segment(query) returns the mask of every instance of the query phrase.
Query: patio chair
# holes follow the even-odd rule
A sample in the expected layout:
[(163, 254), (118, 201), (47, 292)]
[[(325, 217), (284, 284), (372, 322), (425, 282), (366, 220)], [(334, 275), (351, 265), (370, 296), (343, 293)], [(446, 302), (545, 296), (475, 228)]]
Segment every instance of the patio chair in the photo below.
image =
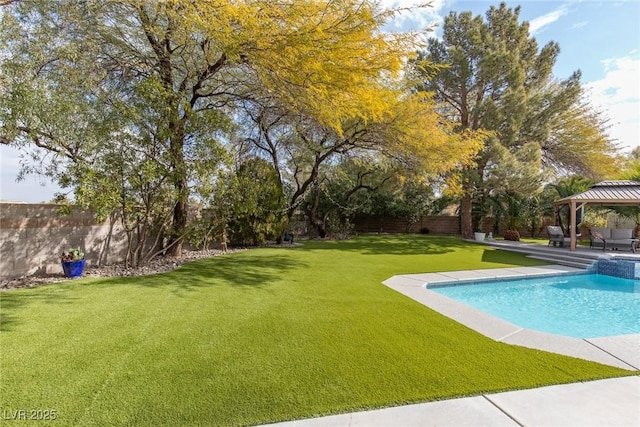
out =
[(546, 227), (547, 232), (549, 240), (548, 246), (552, 244), (555, 246), (559, 243), (559, 246), (563, 247), (565, 243), (569, 243), (570, 239), (565, 237), (562, 228), (559, 226), (550, 226), (552, 225)]
[(604, 228), (594, 227), (590, 229), (590, 248), (600, 248), (604, 251), (608, 249), (613, 250), (618, 250), (622, 249), (626, 250), (630, 250), (635, 253), (638, 245), (638, 239), (634, 238), (634, 229), (626, 229)]
[(606, 241), (611, 239), (611, 229), (609, 228), (593, 227), (589, 229), (590, 244), (590, 248), (600, 248), (604, 251), (606, 247)]

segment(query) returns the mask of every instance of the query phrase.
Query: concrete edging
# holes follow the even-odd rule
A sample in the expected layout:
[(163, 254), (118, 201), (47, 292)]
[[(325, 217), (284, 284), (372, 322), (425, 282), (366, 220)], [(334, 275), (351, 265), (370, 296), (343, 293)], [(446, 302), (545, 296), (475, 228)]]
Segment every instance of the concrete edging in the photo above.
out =
[(640, 370), (640, 334), (635, 334), (589, 339), (580, 339), (551, 334), (522, 328), (496, 317), (432, 291), (428, 289), (428, 285), (452, 283), (477, 279), (508, 278), (521, 278), (585, 272), (582, 270), (566, 266), (550, 265), (538, 267), (519, 267), (499, 269), (455, 271), (436, 273), (398, 275), (385, 280), (383, 284), (448, 317), (496, 341), (537, 349), (584, 359), (629, 370)]

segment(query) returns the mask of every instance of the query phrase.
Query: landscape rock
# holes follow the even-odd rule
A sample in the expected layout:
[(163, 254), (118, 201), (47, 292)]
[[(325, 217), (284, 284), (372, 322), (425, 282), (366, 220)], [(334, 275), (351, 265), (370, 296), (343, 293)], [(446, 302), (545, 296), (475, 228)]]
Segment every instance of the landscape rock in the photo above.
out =
[[(84, 272), (83, 277), (101, 278), (102, 277), (129, 277), (150, 275), (172, 271), (178, 268), (187, 262), (208, 258), (225, 254), (222, 250), (209, 249), (211, 250), (191, 251), (184, 251), (181, 258), (157, 257), (146, 264), (138, 268), (128, 268), (122, 263), (105, 266), (87, 267)], [(52, 283), (64, 282), (72, 279), (67, 278), (62, 274), (54, 275), (32, 276), (25, 276), (9, 279), (0, 279), (0, 291), (19, 288), (29, 288)], [(244, 248), (228, 249), (226, 254), (247, 250)]]

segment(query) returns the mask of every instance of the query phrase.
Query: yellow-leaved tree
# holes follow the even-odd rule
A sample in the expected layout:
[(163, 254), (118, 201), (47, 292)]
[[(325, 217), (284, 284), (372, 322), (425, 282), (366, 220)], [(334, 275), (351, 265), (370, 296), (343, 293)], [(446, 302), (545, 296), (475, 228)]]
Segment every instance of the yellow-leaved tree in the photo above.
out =
[[(1, 143), (33, 147), (56, 154), (40, 157), (42, 170), (73, 190), (78, 202), (107, 212), (119, 209), (133, 221), (130, 230), (141, 229), (136, 222), (143, 218), (148, 229), (160, 230), (167, 238), (161, 249), (169, 254), (180, 255), (187, 222), (187, 203), (193, 186), (200, 178), (213, 175), (220, 162), (229, 129), (243, 125), (237, 121), (248, 104), (257, 104), (285, 115), (300, 133), (318, 135), (317, 128), (330, 133), (334, 141), (354, 141), (354, 127), (377, 131), (376, 144), (400, 153), (404, 147), (410, 152), (422, 152), (434, 171), (452, 163), (446, 152), (464, 153), (456, 141), (436, 135), (447, 133), (432, 111), (429, 120), (425, 114), (433, 105), (414, 101), (396, 86), (405, 62), (418, 47), (416, 33), (383, 33), (382, 28), (399, 10), (382, 10), (377, 1), (359, 0), (234, 1), (142, 0), (66, 2), (34, 1), (13, 3), (3, 9), (0, 37), (7, 60), (1, 65), (4, 80)], [(143, 205), (145, 216), (131, 214)]]

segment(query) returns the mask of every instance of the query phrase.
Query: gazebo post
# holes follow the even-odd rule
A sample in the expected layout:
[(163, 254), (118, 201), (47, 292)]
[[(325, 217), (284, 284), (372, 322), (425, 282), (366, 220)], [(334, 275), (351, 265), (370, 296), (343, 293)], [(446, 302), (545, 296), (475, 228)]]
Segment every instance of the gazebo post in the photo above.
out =
[(570, 215), (570, 222), (569, 226), (570, 234), (570, 250), (575, 252), (577, 245), (577, 229), (576, 224), (578, 203), (582, 209), (588, 204), (592, 205), (607, 206), (640, 206), (640, 181), (603, 181), (597, 184), (592, 185), (588, 190), (578, 194), (560, 199), (554, 202), (554, 213), (556, 217), (554, 223), (558, 222), (557, 214), (561, 205), (569, 205)]
[(576, 230), (577, 208), (577, 204), (576, 200), (572, 199), (570, 201), (570, 222), (569, 226), (570, 234), (570, 251), (575, 251), (577, 242), (576, 235)]

